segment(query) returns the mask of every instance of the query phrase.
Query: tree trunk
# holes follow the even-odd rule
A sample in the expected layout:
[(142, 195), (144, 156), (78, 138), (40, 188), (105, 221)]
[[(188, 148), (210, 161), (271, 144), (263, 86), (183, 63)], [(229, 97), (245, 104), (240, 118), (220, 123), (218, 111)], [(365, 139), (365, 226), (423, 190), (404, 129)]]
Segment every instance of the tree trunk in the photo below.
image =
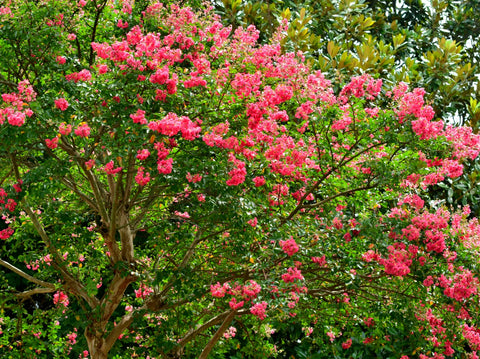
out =
[(93, 323), (86, 328), (85, 332), (85, 336), (88, 345), (90, 357), (92, 359), (107, 359), (109, 350), (105, 346), (105, 341), (101, 332), (95, 331)]

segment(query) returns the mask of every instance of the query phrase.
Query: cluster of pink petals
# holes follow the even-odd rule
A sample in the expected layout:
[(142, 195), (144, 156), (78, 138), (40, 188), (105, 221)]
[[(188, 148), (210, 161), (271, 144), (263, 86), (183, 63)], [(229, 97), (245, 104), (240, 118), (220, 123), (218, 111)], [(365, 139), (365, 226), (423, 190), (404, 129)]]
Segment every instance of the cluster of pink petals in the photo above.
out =
[(282, 240), (280, 241), (280, 245), (282, 249), (288, 256), (291, 256), (300, 250), (297, 244), (293, 238), (293, 236), (290, 237), (290, 238), (284, 241)]
[(150, 295), (152, 292), (153, 294), (153, 289), (149, 287), (142, 283), (139, 288), (135, 290), (135, 297), (144, 299)]
[(263, 301), (259, 303), (255, 303), (255, 304), (251, 306), (250, 311), (253, 315), (257, 316), (260, 320), (262, 320), (266, 318), (266, 314), (267, 302)]
[(65, 79), (68, 81), (73, 81), (74, 83), (78, 83), (79, 81), (83, 81), (85, 82), (91, 80), (92, 76), (89, 70), (84, 69), (77, 73), (72, 73), (65, 76)]
[(69, 103), (63, 98), (59, 98), (54, 101), (55, 105), (55, 107), (61, 110), (61, 111), (65, 111), (69, 106)]
[(137, 173), (135, 177), (135, 181), (141, 186), (143, 186), (147, 185), (150, 181), (151, 180), (150, 173), (148, 172), (145, 173), (144, 171), (144, 167), (139, 167), (137, 171)]
[(191, 121), (188, 117), (184, 116), (180, 117), (174, 113), (169, 113), (161, 120), (148, 123), (148, 127), (152, 130), (160, 133), (167, 136), (174, 136), (181, 132), (183, 138), (191, 141), (198, 137), (201, 131), (201, 127)]
[(10, 93), (2, 94), (2, 99), (6, 106), (6, 107), (0, 109), (0, 125), (3, 124), (6, 118), (9, 125), (21, 127), (25, 122), (26, 117), (30, 117), (33, 115), (33, 111), (28, 107), (28, 103), (36, 99), (36, 94), (27, 80), (23, 80), (17, 85), (18, 93)]
[(75, 135), (86, 138), (90, 136), (91, 129), (88, 125), (87, 123), (83, 122), (74, 130)]
[(247, 302), (251, 301), (257, 297), (260, 292), (262, 288), (257, 282), (253, 280), (249, 280), (243, 285), (236, 283), (235, 282), (235, 286), (231, 286), (229, 282), (223, 284), (217, 283), (215, 285), (211, 285), (210, 290), (213, 297), (219, 298), (223, 298), (227, 294), (231, 295), (232, 297), (229, 302), (229, 306), (233, 309), (236, 310), (242, 307)]
[(61, 304), (65, 307), (67, 307), (69, 304), (69, 299), (67, 295), (64, 292), (60, 291), (59, 291), (54, 294), (53, 299), (54, 304)]
[(291, 267), (287, 269), (287, 273), (282, 274), (282, 280), (286, 283), (292, 283), (296, 281), (297, 280), (301, 281), (305, 279), (304, 278), (301, 272), (298, 268), (294, 267)]

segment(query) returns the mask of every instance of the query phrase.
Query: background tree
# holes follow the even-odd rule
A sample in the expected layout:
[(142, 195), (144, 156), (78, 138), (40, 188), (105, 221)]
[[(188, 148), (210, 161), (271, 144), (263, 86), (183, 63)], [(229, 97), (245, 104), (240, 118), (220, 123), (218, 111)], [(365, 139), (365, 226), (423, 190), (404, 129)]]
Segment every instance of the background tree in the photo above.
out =
[(468, 220), (469, 208), (456, 213), (421, 199), (429, 188), (445, 178), (459, 178), (466, 163), (478, 156), (480, 139), (468, 128), (444, 126), (425, 101), (424, 92), (401, 83), (385, 92), (381, 80), (365, 75), (354, 77), (345, 86), (333, 85), (301, 55), (282, 51), (287, 26), (279, 28), (266, 45), (258, 45), (259, 32), (254, 27), (227, 29), (211, 11), (198, 14), (186, 8), (139, 1), (13, 1), (1, 7), (2, 20), (0, 36), (2, 89), (1, 122), (1, 200), (3, 215), (1, 262), (3, 269), (0, 348), (5, 355), (33, 357), (198, 357), (234, 355), (261, 357), (288, 355), (289, 345), (274, 332), (301, 327), (306, 338), (305, 356), (411, 354), (420, 348), (429, 355), (473, 354), (479, 349), (478, 318), (478, 221)]

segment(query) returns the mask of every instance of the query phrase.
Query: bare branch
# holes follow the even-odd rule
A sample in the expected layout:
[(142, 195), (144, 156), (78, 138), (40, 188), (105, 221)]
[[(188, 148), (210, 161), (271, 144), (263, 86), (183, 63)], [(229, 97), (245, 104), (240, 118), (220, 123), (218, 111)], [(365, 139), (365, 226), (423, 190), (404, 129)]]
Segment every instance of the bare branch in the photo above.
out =
[(35, 288), (31, 290), (30, 290), (15, 294), (15, 296), (21, 298), (25, 299), (32, 296), (36, 294), (43, 294), (55, 292), (57, 290), (54, 288)]
[(207, 359), (208, 356), (212, 350), (215, 344), (216, 344), (228, 327), (233, 320), (236, 314), (236, 310), (232, 310), (227, 316), (224, 320), (222, 324), (204, 348), (199, 358), (200, 359)]
[(0, 259), (0, 265), (1, 265), (7, 268), (15, 273), (31, 282), (41, 286), (45, 288), (55, 289), (55, 284), (54, 284), (40, 280), (26, 273), (13, 265), (2, 259)]

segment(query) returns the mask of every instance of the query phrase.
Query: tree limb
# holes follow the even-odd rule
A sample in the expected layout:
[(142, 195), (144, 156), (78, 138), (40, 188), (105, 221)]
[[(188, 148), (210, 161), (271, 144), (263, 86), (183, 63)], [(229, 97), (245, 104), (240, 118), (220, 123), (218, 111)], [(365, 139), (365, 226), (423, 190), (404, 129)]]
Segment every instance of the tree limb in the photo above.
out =
[(0, 259), (0, 265), (1, 265), (7, 268), (15, 273), (31, 282), (41, 286), (45, 288), (56, 289), (55, 284), (43, 281), (36, 278), (26, 273), (13, 265), (2, 259)]

